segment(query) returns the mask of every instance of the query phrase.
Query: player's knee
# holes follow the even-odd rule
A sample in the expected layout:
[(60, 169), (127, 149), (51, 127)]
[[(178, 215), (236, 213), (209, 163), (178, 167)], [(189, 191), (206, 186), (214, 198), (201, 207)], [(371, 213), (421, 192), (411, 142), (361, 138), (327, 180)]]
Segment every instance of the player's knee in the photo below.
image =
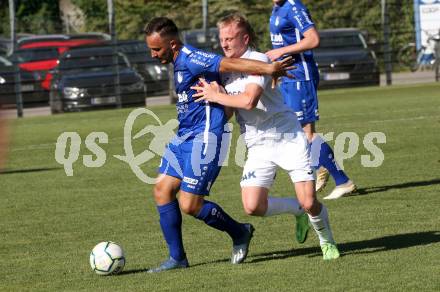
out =
[(190, 215), (198, 215), (196, 214), (192, 214), (196, 211), (195, 210), (194, 206), (193, 206), (189, 204), (184, 204), (180, 203), (180, 208), (183, 213)]
[(160, 184), (156, 184), (153, 189), (153, 194), (156, 201), (161, 199), (163, 198), (165, 193), (166, 193), (165, 188)]
[(172, 188), (164, 186), (161, 184), (156, 184), (153, 189), (153, 194), (156, 204), (161, 205), (168, 203), (175, 200), (176, 199), (175, 192), (173, 192)]
[(316, 199), (317, 198), (307, 198), (300, 202), (300, 203), (303, 209), (308, 213), (313, 213), (313, 209), (314, 211), (319, 203)]
[(243, 207), (244, 211), (247, 215), (254, 216), (263, 216), (265, 212), (261, 206), (254, 204), (244, 204)]
[(198, 202), (194, 201), (191, 201), (179, 200), (179, 205), (182, 212), (188, 215), (195, 216), (197, 216), (199, 213), (202, 206), (203, 205)]
[(153, 189), (153, 195), (156, 202), (160, 201), (161, 200), (163, 196), (162, 193), (163, 195), (162, 187), (157, 185), (155, 185)]

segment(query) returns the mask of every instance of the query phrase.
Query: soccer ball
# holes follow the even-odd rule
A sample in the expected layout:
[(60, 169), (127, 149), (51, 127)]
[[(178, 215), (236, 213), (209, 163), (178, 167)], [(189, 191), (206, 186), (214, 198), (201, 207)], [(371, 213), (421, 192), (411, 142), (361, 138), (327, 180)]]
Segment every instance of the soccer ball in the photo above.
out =
[(107, 275), (116, 274), (120, 273), (123, 269), (125, 264), (125, 258), (123, 249), (117, 243), (109, 241), (101, 242), (95, 246), (90, 254), (90, 264), (92, 269), (99, 275)]

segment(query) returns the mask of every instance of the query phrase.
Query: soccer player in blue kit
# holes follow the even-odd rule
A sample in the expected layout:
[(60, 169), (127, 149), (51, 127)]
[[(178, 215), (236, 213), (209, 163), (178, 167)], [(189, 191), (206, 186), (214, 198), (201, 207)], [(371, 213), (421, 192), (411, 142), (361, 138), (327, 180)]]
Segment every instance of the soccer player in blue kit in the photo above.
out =
[[(223, 106), (216, 104), (195, 102), (192, 96), (196, 91), (190, 88), (199, 82), (200, 76), (209, 81), (220, 81), (220, 72), (243, 72), (253, 74), (272, 75), (275, 81), (278, 77), (285, 75), (290, 65), (288, 60), (268, 64), (263, 62), (232, 58), (224, 58), (218, 55), (201, 51), (195, 48), (182, 43), (178, 34), (178, 29), (172, 20), (165, 17), (158, 17), (151, 20), (145, 28), (146, 42), (151, 51), (152, 57), (157, 59), (164, 64), (173, 62), (174, 66), (174, 76), (176, 91), (178, 99), (176, 106), (178, 114), (179, 128), (175, 138), (167, 145), (159, 169), (159, 175), (153, 191), (160, 219), (160, 225), (169, 250), (170, 255), (168, 259), (160, 265), (148, 272), (159, 272), (179, 268), (185, 268), (189, 266), (182, 242), (182, 235), (181, 226), (182, 222), (181, 211), (203, 221), (208, 225), (218, 230), (226, 232), (231, 238), (233, 242), (231, 262), (237, 264), (243, 262), (247, 255), (249, 245), (254, 229), (252, 225), (240, 223), (231, 218), (220, 206), (213, 202), (205, 200), (221, 168), (220, 153), (221, 140), (227, 119)], [(179, 199), (175, 198), (179, 192)]]
[(284, 102), (295, 111), (311, 146), (313, 166), (319, 169), (315, 190), (320, 191), (324, 188), (330, 174), (334, 178), (336, 187), (325, 199), (336, 199), (350, 194), (356, 190), (356, 186), (339, 167), (334, 160), (334, 154), (331, 148), (315, 131), (315, 121), (319, 120), (317, 90), (319, 79), (318, 69), (313, 57), (312, 49), (318, 47), (320, 39), (309, 12), (300, 0), (273, 0), (274, 5), (270, 21), (270, 32), (273, 49), (265, 53), (273, 61), (290, 54), (294, 59), (295, 69), (289, 72), (295, 78), (283, 78), (279, 88), (284, 98)]

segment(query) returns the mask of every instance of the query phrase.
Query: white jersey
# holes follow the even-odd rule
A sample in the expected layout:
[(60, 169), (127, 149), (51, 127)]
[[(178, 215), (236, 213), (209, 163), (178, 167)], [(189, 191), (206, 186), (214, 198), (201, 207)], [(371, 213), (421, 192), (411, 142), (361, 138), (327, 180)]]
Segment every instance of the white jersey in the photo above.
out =
[[(264, 140), (281, 138), (283, 134), (290, 133), (295, 134), (302, 129), (294, 112), (288, 107), (284, 103), (282, 96), (278, 89), (271, 89), (271, 78), (267, 76), (249, 75), (242, 73), (222, 73), (222, 82), (228, 95), (237, 95), (244, 92), (247, 84), (256, 84), (264, 89), (257, 105), (253, 110), (235, 109), (236, 118), (240, 126), (241, 133), (245, 133), (244, 136), (247, 146), (249, 147), (258, 142)], [(263, 62), (270, 63), (269, 59), (265, 54), (248, 49), (241, 57), (242, 58), (257, 60)]]

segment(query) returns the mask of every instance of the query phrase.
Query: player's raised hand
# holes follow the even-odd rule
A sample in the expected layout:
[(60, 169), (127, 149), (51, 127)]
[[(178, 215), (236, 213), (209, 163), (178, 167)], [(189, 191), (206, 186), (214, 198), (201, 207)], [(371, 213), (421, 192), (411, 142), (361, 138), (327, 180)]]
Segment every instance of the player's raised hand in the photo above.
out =
[(197, 98), (199, 99), (194, 100), (195, 102), (206, 101), (213, 102), (217, 102), (216, 96), (223, 91), (222, 90), (221, 86), (215, 81), (211, 81), (213, 82), (209, 83), (204, 79), (200, 78), (200, 81), (198, 86), (193, 86), (190, 88), (197, 91), (197, 93), (192, 95)]
[(297, 67), (293, 66), (292, 67), (293, 59), (290, 55), (280, 61), (276, 61), (272, 63), (273, 67), (272, 80), (272, 88), (275, 88), (279, 78), (285, 76), (290, 78), (294, 78), (294, 76), (288, 73), (289, 70), (293, 70)]

